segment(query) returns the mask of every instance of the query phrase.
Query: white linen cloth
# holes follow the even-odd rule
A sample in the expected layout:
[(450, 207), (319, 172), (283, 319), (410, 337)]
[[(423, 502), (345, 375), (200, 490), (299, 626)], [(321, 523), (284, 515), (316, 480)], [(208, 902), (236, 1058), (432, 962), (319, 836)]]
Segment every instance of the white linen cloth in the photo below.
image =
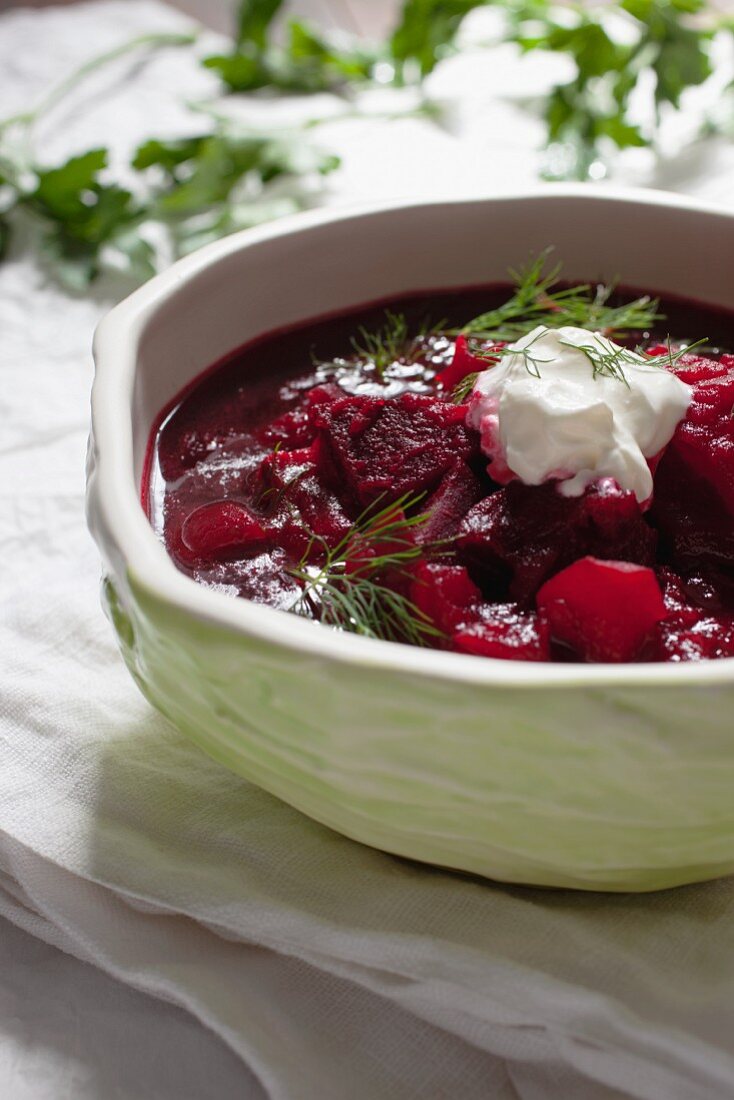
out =
[[(225, 771), (185, 741), (143, 701), (123, 667), (98, 601), (98, 557), (83, 524), (83, 477), (93, 325), (108, 306), (109, 281), (96, 297), (68, 298), (31, 261), (17, 259), (0, 267), (0, 913), (19, 927), (132, 987), (128, 997), (85, 969), (77, 986), (119, 1011), (120, 1049), (102, 1073), (84, 1073), (84, 1044), (77, 1046), (77, 1070), (57, 1080), (58, 1056), (30, 1071), (0, 1019), (0, 1095), (27, 1100), (68, 1097), (237, 1095), (255, 1100), (401, 1100), (416, 1097), (474, 1100), (724, 1100), (734, 1096), (734, 879), (647, 896), (602, 896), (503, 887), (413, 864), (349, 842)], [(334, 199), (366, 189), (383, 194), (495, 186), (499, 160), (531, 175), (535, 164), (515, 126), (507, 141), (517, 158), (467, 152), (467, 145), (421, 120), (395, 123), (335, 124), (331, 138), (347, 159)], [(0, 17), (0, 67), (5, 114), (26, 105), (78, 61), (144, 30), (178, 27), (181, 19), (157, 3), (120, 0), (62, 10)], [(103, 74), (91, 99), (81, 93), (47, 132), (43, 153), (51, 161), (94, 143), (112, 142), (122, 152), (141, 136), (185, 126), (176, 97), (211, 87), (189, 58), (172, 51), (121, 82)], [(28, 957), (27, 940), (0, 928), (0, 1017), (12, 1011), (14, 961)], [(691, 178), (687, 189), (733, 200), (731, 149), (719, 146), (717, 171)], [(154, 1083), (156, 1048), (164, 1059), (181, 1058), (180, 1072)], [(53, 1004), (45, 1004), (36, 1025), (54, 1035)], [(435, 156), (445, 168), (426, 180), (426, 156)], [(179, 1007), (159, 1014), (142, 992)]]

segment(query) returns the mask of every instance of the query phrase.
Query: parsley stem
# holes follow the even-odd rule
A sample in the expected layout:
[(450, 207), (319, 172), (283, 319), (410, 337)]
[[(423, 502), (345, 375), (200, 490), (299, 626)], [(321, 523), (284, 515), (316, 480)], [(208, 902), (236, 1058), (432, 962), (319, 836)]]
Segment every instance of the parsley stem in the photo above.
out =
[(92, 58), (71, 73), (49, 91), (32, 110), (14, 115), (0, 122), (0, 135), (6, 129), (14, 125), (23, 125), (30, 128), (47, 112), (56, 106), (60, 100), (91, 74), (111, 62), (129, 53), (144, 49), (156, 50), (160, 48), (189, 46), (194, 43), (199, 35), (195, 32), (185, 34), (179, 33), (161, 32), (141, 35)]

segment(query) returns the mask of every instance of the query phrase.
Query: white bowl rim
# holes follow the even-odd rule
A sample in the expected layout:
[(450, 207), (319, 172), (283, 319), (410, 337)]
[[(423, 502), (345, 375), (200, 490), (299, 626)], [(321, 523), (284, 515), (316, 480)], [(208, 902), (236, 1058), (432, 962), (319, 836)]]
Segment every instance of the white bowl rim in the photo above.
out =
[(306, 232), (325, 224), (420, 207), (448, 207), (465, 203), (494, 203), (569, 197), (590, 202), (601, 200), (694, 211), (734, 220), (734, 211), (669, 192), (588, 184), (541, 184), (516, 192), (499, 192), (486, 195), (363, 203), (300, 213), (225, 237), (176, 262), (113, 308), (100, 322), (94, 335), (95, 376), (92, 394), (92, 432), (95, 446), (94, 501), (90, 511), (99, 510), (102, 524), (136, 584), (166, 603), (205, 622), (288, 649), (298, 654), (387, 672), (499, 688), (523, 689), (702, 686), (734, 684), (734, 657), (699, 662), (624, 664), (561, 664), (492, 659), (380, 641), (328, 629), (286, 612), (207, 589), (178, 570), (144, 514), (132, 469), (132, 433), (129, 417), (120, 417), (120, 408), (130, 409), (129, 396), (136, 368), (139, 339), (148, 320), (179, 286), (235, 252), (278, 237)]

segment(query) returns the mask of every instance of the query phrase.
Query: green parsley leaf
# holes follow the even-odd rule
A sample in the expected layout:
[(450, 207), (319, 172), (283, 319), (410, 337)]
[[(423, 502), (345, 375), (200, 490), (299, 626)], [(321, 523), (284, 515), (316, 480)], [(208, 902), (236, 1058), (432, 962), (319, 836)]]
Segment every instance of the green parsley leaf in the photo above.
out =
[(283, 4), (283, 0), (244, 0), (240, 3), (237, 15), (237, 27), (236, 42), (237, 46), (249, 44), (259, 49), (264, 49), (267, 43), (270, 27), (279, 10)]
[(389, 48), (391, 57), (400, 64), (403, 75), (412, 64), (422, 78), (432, 71), (438, 61), (449, 53), (455, 36), (464, 17), (472, 10), (485, 4), (487, 0), (407, 0), (403, 5), (400, 20), (390, 40)]
[(139, 212), (130, 192), (114, 184), (102, 184), (97, 177), (107, 164), (107, 151), (101, 147), (71, 158), (59, 167), (39, 171), (36, 189), (24, 198), (24, 205), (48, 226), (45, 241), (46, 254), (56, 273), (64, 284), (76, 290), (83, 288), (98, 274), (100, 250), (112, 237), (136, 218)]

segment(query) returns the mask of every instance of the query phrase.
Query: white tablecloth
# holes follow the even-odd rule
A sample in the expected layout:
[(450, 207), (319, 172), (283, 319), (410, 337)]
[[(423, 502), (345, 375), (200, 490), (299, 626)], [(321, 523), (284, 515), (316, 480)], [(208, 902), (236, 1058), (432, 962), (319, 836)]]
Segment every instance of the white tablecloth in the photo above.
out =
[[(511, 1100), (723, 1100), (734, 1095), (734, 879), (647, 897), (580, 895), (505, 888), (411, 864), (353, 844), (308, 820), (202, 757), (144, 703), (123, 668), (97, 600), (98, 560), (83, 521), (83, 475), (93, 326), (120, 288), (107, 281), (88, 297), (69, 299), (27, 258), (0, 265), (0, 655), (0, 915), (13, 924), (0, 923), (0, 1095), (24, 1099), (233, 1096), (287, 1100), (388, 1100), (412, 1097)], [(458, 137), (423, 120), (331, 124), (322, 136), (346, 157), (331, 201), (374, 195), (483, 191), (534, 177), (536, 127), (496, 95), (518, 63), (505, 49), (478, 75), (474, 58), (448, 63), (435, 75), (435, 92), (451, 99)], [(206, 94), (213, 85), (186, 55), (170, 51), (143, 68), (127, 66), (99, 76), (44, 127), (40, 149), (51, 162), (92, 144), (109, 142), (122, 154), (142, 136), (187, 128), (179, 96)], [(11, 13), (0, 18), (0, 68), (5, 112), (24, 107), (79, 60), (144, 30), (179, 26), (179, 18), (157, 3), (119, 0), (65, 10)], [(655, 168), (637, 159), (627, 165), (628, 178), (657, 179), (693, 193), (734, 202), (732, 149), (716, 143), (692, 160)]]

